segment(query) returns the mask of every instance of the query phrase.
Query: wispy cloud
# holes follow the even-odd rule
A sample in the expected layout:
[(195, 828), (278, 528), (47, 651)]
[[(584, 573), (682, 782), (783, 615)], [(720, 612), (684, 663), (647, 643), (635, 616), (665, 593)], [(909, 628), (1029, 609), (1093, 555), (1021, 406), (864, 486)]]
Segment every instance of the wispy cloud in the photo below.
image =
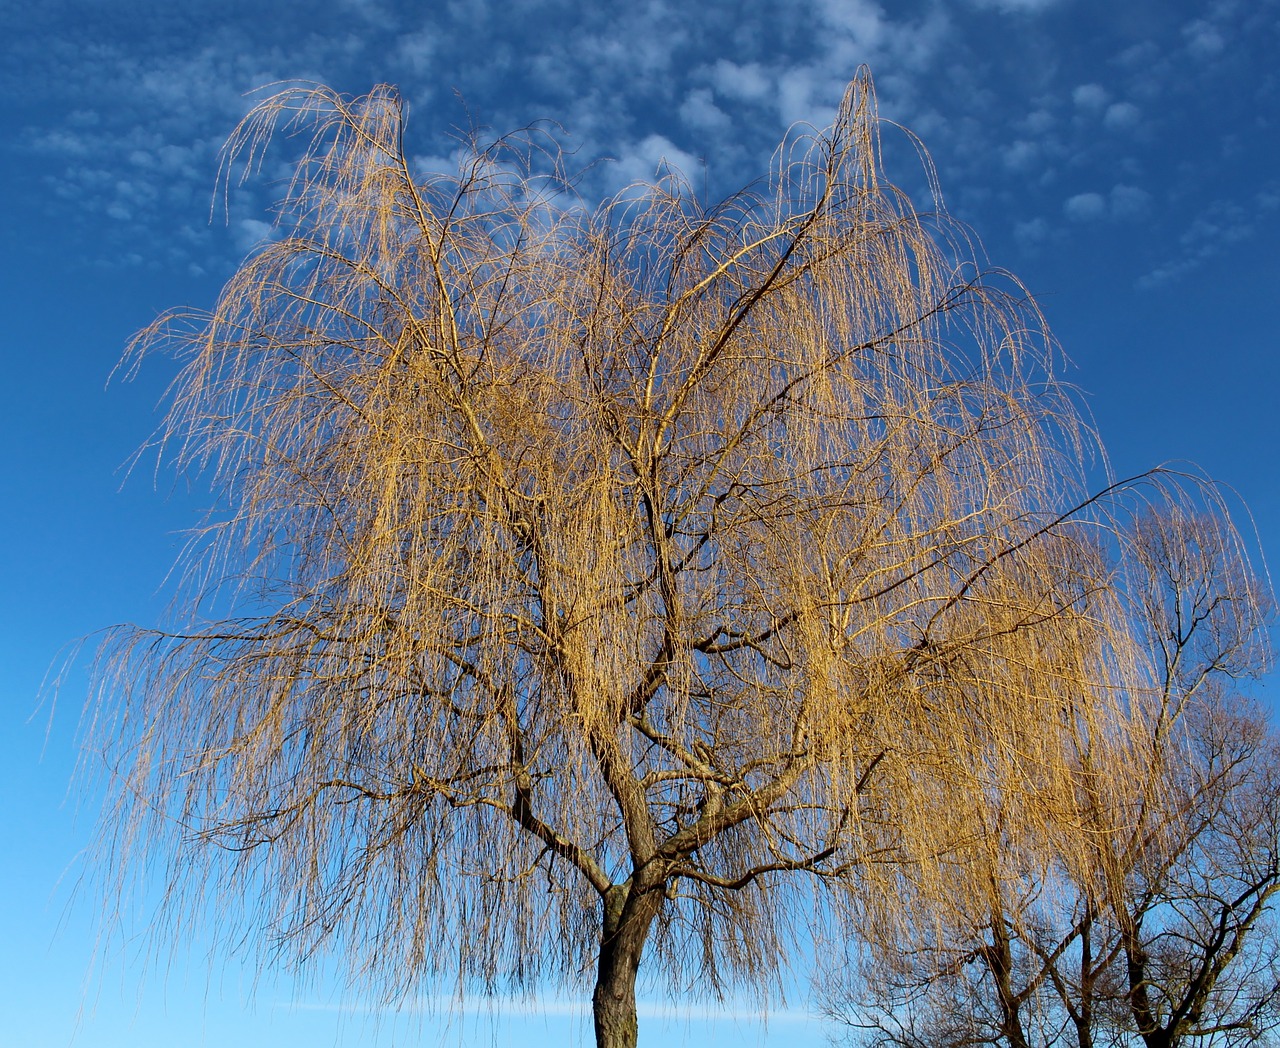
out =
[(1151, 195), (1139, 187), (1123, 184), (1115, 184), (1107, 194), (1096, 192), (1087, 192), (1074, 195), (1066, 199), (1063, 204), (1063, 213), (1070, 221), (1086, 223), (1105, 219), (1118, 220), (1131, 220), (1139, 218), (1148, 210)]
[(1225, 50), (1226, 43), (1221, 29), (1205, 19), (1196, 19), (1183, 27), (1182, 33), (1191, 54), (1199, 58), (1215, 58)]
[(662, 179), (674, 173), (686, 179), (695, 179), (700, 167), (699, 159), (678, 147), (665, 136), (652, 134), (637, 142), (628, 144), (623, 147), (608, 171), (607, 180), (611, 191), (616, 192), (634, 184), (649, 184)]
[(1124, 184), (1114, 185), (1109, 194), (1109, 211), (1113, 218), (1125, 220), (1141, 218), (1148, 212), (1151, 200), (1150, 195), (1147, 191), (1138, 187)]
[[(461, 998), (444, 994), (420, 996), (394, 1006), (358, 1001), (280, 1001), (278, 1007), (299, 1010), (374, 1016), (381, 1015), (423, 1015), (436, 1016), (582, 1018), (589, 1016), (592, 1010), (587, 1000), (546, 993), (526, 996), (474, 995)], [(642, 999), (637, 1000), (637, 1012), (640, 1018), (678, 1022), (729, 1021), (746, 1024), (810, 1023), (821, 1020), (810, 1011), (776, 1005), (763, 1008), (752, 1002), (728, 1000), (720, 1003)]]
[(1102, 110), (1109, 100), (1110, 96), (1106, 89), (1096, 83), (1086, 83), (1073, 88), (1071, 95), (1074, 104), (1079, 108), (1086, 111), (1095, 112)]
[(766, 71), (759, 62), (741, 64), (722, 58), (711, 65), (707, 74), (716, 91), (728, 100), (743, 102), (763, 102), (774, 90), (774, 76)]
[(1082, 222), (1094, 221), (1103, 218), (1107, 211), (1107, 201), (1101, 194), (1094, 192), (1086, 192), (1069, 197), (1063, 204), (1063, 211), (1067, 218), (1073, 221)]
[(1223, 199), (1212, 202), (1197, 215), (1178, 237), (1177, 250), (1173, 256), (1140, 277), (1137, 282), (1138, 288), (1151, 289), (1182, 279), (1234, 246), (1253, 239), (1264, 224), (1274, 226), (1276, 217), (1280, 212), (1280, 183), (1272, 183), (1256, 193), (1247, 203)]
[(1008, 13), (1037, 13), (1057, 5), (1061, 0), (973, 0), (977, 7), (992, 8)]
[(717, 105), (709, 88), (702, 87), (691, 90), (679, 107), (679, 114), (683, 123), (695, 131), (704, 131), (712, 133), (724, 133), (731, 129), (733, 122), (728, 113)]
[[(94, 245), (101, 251), (126, 243), (130, 250), (169, 265), (186, 246), (176, 231), (189, 223), (209, 220), (219, 145), (252, 103), (248, 90), (286, 76), (320, 76), (327, 44), (305, 44), (287, 59), (279, 49), (258, 47), (252, 35), (224, 28), (174, 49), (149, 53), (117, 39), (76, 47), (64, 42), (51, 44), (48, 61), (57, 78), (57, 90), (72, 106), (67, 118), (27, 126), (16, 135), (12, 146), (37, 162), (51, 200), (75, 201), (67, 219), (87, 225), (102, 217), (118, 223), (118, 236), (109, 232)], [(233, 247), (239, 233), (233, 230), (222, 239)]]
[(1108, 106), (1103, 116), (1103, 125), (1112, 130), (1125, 130), (1135, 127), (1141, 119), (1141, 110), (1131, 102), (1116, 102)]
[[(246, 221), (262, 221), (271, 187), (233, 195), (229, 226), (198, 247), (180, 232), (207, 221), (218, 146), (250, 103), (242, 92), (274, 79), (316, 79), (356, 93), (381, 80), (398, 83), (411, 104), (410, 148), (425, 155), (448, 154), (452, 127), (473, 122), (504, 130), (548, 117), (560, 121), (582, 168), (607, 155), (617, 162), (592, 169), (586, 192), (603, 193), (626, 179), (652, 177), (663, 158), (715, 193), (732, 190), (765, 172), (773, 149), (792, 123), (826, 124), (860, 63), (872, 66), (883, 114), (920, 134), (936, 160), (948, 200), (964, 217), (989, 231), (994, 222), (1025, 247), (1097, 221), (1164, 215), (1150, 201), (1209, 191), (1207, 170), (1140, 158), (1185, 150), (1187, 120), (1213, 134), (1199, 86), (1203, 78), (1260, 61), (1269, 33), (1254, 5), (1216, 2), (1191, 20), (1170, 17), (1155, 21), (1150, 38), (1138, 42), (1103, 27), (1064, 37), (1061, 16), (1073, 0), (970, 0), (990, 13), (962, 19), (941, 3), (904, 9), (872, 0), (825, 0), (780, 11), (770, 0), (744, 0), (737, 6), (603, 0), (591, 5), (551, 0), (504, 6), (482, 0), (422, 6), (398, 0), (345, 0), (317, 13), (308, 32), (266, 11), (258, 22), (199, 27), (193, 14), (181, 35), (74, 37), (49, 44), (41, 77), (26, 77), (49, 98), (11, 139), (44, 173), (42, 207), (76, 221), (100, 218), (118, 233), (107, 245), (162, 258), (184, 251), (191, 266), (208, 266), (219, 252), (233, 260), (246, 243)], [(885, 142), (909, 191), (927, 192), (910, 146), (891, 133)], [(992, 24), (999, 25), (1000, 46), (989, 40)], [(1274, 14), (1277, 0), (1256, 0)]]

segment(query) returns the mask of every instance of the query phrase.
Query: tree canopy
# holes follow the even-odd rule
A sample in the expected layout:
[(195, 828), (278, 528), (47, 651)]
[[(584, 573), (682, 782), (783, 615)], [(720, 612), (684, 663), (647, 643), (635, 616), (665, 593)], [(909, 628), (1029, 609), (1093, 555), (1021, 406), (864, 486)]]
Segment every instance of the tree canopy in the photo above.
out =
[(389, 87), (352, 100), (321, 87), (290, 88), (261, 101), (228, 143), (226, 173), (255, 164), (278, 129), (310, 136), (278, 211), (277, 235), (242, 263), (209, 313), (171, 312), (139, 334), (131, 353), (175, 352), (183, 364), (157, 442), (176, 467), (210, 477), (219, 502), (181, 560), (176, 619), (160, 628), (122, 627), (108, 637), (92, 711), (119, 778), (106, 842), (129, 862), (142, 855), (164, 862), (170, 916), (181, 921), (215, 890), (223, 919), (298, 962), (327, 949), (393, 1000), (438, 977), (485, 989), (591, 978), (598, 1043), (635, 1044), (635, 980), (642, 956), (679, 991), (772, 986), (799, 933), (842, 915), (890, 914), (905, 876), (918, 893), (981, 892), (950, 866), (976, 799), (999, 793), (1002, 832), (1032, 851), (1061, 847), (1059, 799), (1078, 788), (1079, 767), (1063, 740), (1064, 715), (1125, 778), (1144, 639), (1112, 577), (1125, 519), (1119, 485), (1091, 495), (1084, 484), (1095, 442), (1054, 372), (1054, 347), (1039, 311), (1014, 281), (976, 261), (973, 243), (943, 215), (922, 215), (882, 173), (874, 93), (865, 75), (851, 85), (832, 128), (783, 143), (768, 180), (712, 206), (672, 172), (595, 206), (578, 195), (553, 144), (536, 132), (464, 144), (454, 174), (418, 170), (405, 146), (403, 104)]

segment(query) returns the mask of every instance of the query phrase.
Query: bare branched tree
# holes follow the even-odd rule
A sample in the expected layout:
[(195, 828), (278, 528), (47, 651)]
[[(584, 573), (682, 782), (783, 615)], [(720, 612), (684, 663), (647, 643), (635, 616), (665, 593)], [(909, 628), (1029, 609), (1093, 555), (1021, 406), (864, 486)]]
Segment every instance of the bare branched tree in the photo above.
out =
[(1073, 718), (1061, 720), (1063, 751), (1073, 754), (1077, 778), (1052, 829), (1064, 843), (1059, 855), (1033, 848), (1003, 826), (1004, 798), (993, 790), (969, 810), (981, 825), (954, 867), (955, 876), (979, 879), (987, 893), (923, 897), (907, 884), (896, 930), (864, 937), (853, 985), (827, 995), (832, 1016), (857, 1029), (856, 1044), (943, 1048), (967, 1045), (1179, 1048), (1267, 1043), (1280, 1022), (1280, 932), (1273, 914), (1280, 887), (1280, 744), (1257, 709), (1238, 693), (1239, 682), (1264, 668), (1269, 602), (1265, 586), (1251, 576), (1228, 522), (1174, 508), (1139, 517), (1113, 582), (1150, 657), (1130, 686), (1124, 774), (1116, 765), (1117, 753)]
[[(220, 917), (245, 920), (296, 961), (326, 947), (393, 1000), (437, 976), (487, 990), (593, 977), (597, 1043), (635, 1045), (635, 984), (642, 954), (682, 992), (775, 987), (798, 927), (831, 918), (849, 897), (887, 913), (904, 876), (923, 894), (954, 889), (951, 857), (973, 822), (951, 816), (981, 763), (984, 787), (1007, 797), (1004, 833), (1048, 825), (1080, 775), (1058, 729), (1065, 702), (1080, 729), (1110, 741), (1127, 716), (1122, 693), (1139, 651), (1121, 602), (1087, 598), (1107, 587), (1107, 515), (1081, 479), (1094, 443), (1051, 370), (1052, 345), (1039, 313), (1011, 279), (983, 274), (965, 237), (942, 218), (924, 218), (882, 175), (874, 97), (865, 75), (852, 84), (831, 129), (784, 143), (767, 183), (708, 207), (673, 173), (594, 208), (577, 198), (556, 157), (533, 133), (465, 149), (456, 175), (418, 172), (404, 146), (402, 104), (389, 88), (352, 100), (322, 88), (288, 89), (260, 103), (229, 141), (226, 170), (253, 164), (279, 128), (312, 136), (279, 209), (279, 235), (241, 265), (209, 314), (171, 313), (138, 335), (132, 354), (174, 351), (183, 362), (159, 442), (178, 468), (210, 475), (221, 503), (182, 561), (178, 619), (162, 630), (121, 627), (107, 641), (93, 711), (118, 781), (107, 844), (123, 869), (159, 859), (171, 919), (182, 921), (216, 890)], [(1032, 851), (1053, 835), (1027, 830)]]

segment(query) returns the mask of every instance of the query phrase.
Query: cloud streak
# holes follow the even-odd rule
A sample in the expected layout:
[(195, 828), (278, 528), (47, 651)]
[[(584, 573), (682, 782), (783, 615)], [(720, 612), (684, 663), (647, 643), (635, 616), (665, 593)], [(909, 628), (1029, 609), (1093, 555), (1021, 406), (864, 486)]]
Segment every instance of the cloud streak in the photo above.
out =
[[(271, 186), (234, 193), (227, 228), (216, 225), (198, 244), (179, 232), (206, 223), (219, 144), (250, 104), (243, 92), (275, 79), (316, 79), (356, 93), (378, 80), (396, 82), (410, 103), (412, 151), (445, 156), (454, 126), (486, 125), (501, 131), (546, 118), (560, 120), (582, 169), (603, 156), (616, 159), (589, 174), (585, 190), (594, 195), (655, 174), (663, 158), (716, 196), (763, 175), (776, 145), (792, 124), (825, 125), (860, 63), (872, 66), (883, 115), (918, 132), (934, 155), (949, 203), (987, 235), (1025, 248), (1104, 220), (1150, 219), (1150, 236), (1167, 236), (1169, 253), (1182, 235), (1169, 204), (1205, 191), (1207, 176), (1169, 159), (1188, 144), (1187, 121), (1214, 127), (1200, 97), (1211, 78), (1261, 69), (1277, 30), (1251, 7), (1224, 2), (1190, 20), (1166, 17), (1137, 42), (1100, 23), (1066, 35), (1064, 13), (1089, 14), (1083, 0), (974, 0), (970, 17), (933, 3), (910, 13), (869, 0), (824, 0), (781, 13), (766, 0), (744, 0), (739, 11), (658, 0), (640, 5), (609, 0), (593, 5), (544, 0), (506, 9), (478, 0), (422, 7), (397, 0), (345, 0), (302, 27), (269, 11), (251, 23), (235, 19), (209, 29), (184, 20), (139, 34), (118, 30), (94, 34), (69, 24), (35, 61), (43, 63), (35, 104), (26, 109), (9, 148), (40, 170), (30, 203), (54, 220), (106, 222), (102, 250), (174, 260), (175, 252), (194, 268), (231, 264), (246, 243), (247, 222), (264, 220)], [(928, 193), (911, 146), (891, 130), (885, 135), (891, 168), (915, 195)], [(70, 20), (87, 0), (67, 0), (59, 10)], [(1277, 0), (1256, 0), (1274, 16)]]
[[(315, 1001), (278, 1001), (277, 1008), (371, 1016), (419, 1015), (424, 1016), (495, 1018), (507, 1017), (530, 1018), (590, 1018), (591, 1006), (588, 1000), (566, 998), (562, 993), (525, 996), (496, 995), (459, 997), (441, 994), (415, 997), (398, 1006), (356, 1001), (319, 1002)], [(729, 1000), (722, 1003), (686, 1002), (640, 998), (636, 1001), (639, 1018), (671, 1022), (732, 1022), (742, 1024), (805, 1024), (823, 1021), (806, 1010), (775, 1006), (763, 1009), (747, 1002)]]

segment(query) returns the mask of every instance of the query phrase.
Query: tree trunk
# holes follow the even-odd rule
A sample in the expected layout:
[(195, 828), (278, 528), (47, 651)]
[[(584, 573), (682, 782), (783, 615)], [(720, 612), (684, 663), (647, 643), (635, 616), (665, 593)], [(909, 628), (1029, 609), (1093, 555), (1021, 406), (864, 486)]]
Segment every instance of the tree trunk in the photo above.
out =
[(992, 922), (992, 944), (986, 947), (983, 952), (995, 985), (1001, 1010), (1000, 1032), (1011, 1048), (1030, 1048), (1021, 1024), (1020, 1009), (1022, 1001), (1012, 988), (1011, 975), (1013, 970), (1012, 949), (1003, 915), (995, 913)]
[(1146, 975), (1148, 956), (1139, 939), (1136, 925), (1131, 922), (1129, 927), (1122, 928), (1123, 944), (1130, 990), (1129, 995), (1130, 1008), (1137, 1028), (1145, 1048), (1175, 1048), (1180, 1038), (1176, 1038), (1171, 1030), (1159, 1025), (1151, 1004)]
[(1086, 908), (1082, 919), (1080, 939), (1081, 946), (1080, 961), (1080, 998), (1078, 1010), (1069, 1010), (1077, 1032), (1078, 1048), (1093, 1048), (1094, 988), (1099, 974), (1094, 968), (1092, 929), (1094, 917), (1093, 902), (1090, 900), (1085, 903)]
[(593, 994), (593, 1014), (597, 1048), (637, 1048), (638, 1030), (635, 991), (637, 971), (648, 932), (663, 903), (662, 890), (639, 891), (629, 882), (609, 889), (604, 898), (604, 916), (595, 990)]

